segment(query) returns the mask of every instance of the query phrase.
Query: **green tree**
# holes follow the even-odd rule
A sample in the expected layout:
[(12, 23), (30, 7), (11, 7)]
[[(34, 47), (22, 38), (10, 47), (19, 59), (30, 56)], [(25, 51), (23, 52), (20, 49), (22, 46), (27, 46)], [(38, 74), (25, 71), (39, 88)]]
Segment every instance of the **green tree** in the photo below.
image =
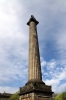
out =
[(55, 100), (66, 100), (66, 92), (62, 92), (64, 93), (58, 94), (55, 98)]
[(19, 100), (19, 91), (17, 92), (10, 97), (9, 100)]

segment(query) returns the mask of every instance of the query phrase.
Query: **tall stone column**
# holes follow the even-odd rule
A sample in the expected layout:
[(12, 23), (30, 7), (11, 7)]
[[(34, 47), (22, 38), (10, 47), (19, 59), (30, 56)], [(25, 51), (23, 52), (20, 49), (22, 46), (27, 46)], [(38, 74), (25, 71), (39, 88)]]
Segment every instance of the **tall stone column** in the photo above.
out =
[(39, 22), (35, 19), (33, 15), (31, 15), (31, 17), (28, 22), (27, 25), (29, 25), (29, 59), (28, 72), (28, 81), (33, 80), (42, 80), (41, 67), (40, 60), (39, 47), (38, 41), (37, 30), (37, 25)]
[(41, 69), (40, 59), (39, 48), (38, 40), (37, 31), (37, 25), (39, 22), (35, 19), (33, 15), (31, 15), (31, 17), (28, 22), (27, 25), (29, 25), (29, 58), (28, 73), (28, 82), (24, 85), (26, 86), (20, 87), (19, 100), (51, 100), (52, 95), (53, 93), (51, 89), (51, 86), (46, 85), (42, 80)]

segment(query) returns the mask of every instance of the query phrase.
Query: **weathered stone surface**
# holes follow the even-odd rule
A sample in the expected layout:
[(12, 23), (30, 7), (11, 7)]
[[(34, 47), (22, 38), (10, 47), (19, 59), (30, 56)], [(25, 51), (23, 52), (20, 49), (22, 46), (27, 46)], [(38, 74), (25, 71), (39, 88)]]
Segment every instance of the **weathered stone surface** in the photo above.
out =
[(27, 94), (21, 95), (19, 99), (22, 100), (52, 100), (52, 97), (46, 96), (39, 94), (39, 95), (34, 92), (33, 93), (29, 93)]
[(41, 67), (40, 60), (39, 47), (38, 42), (37, 29), (36, 22), (38, 25), (38, 21), (33, 17), (32, 16), (28, 22), (29, 24), (29, 59), (28, 72), (28, 81), (33, 79), (37, 79), (42, 80)]
[(51, 86), (45, 85), (45, 83), (41, 82), (32, 82), (20, 88), (20, 96), (22, 94), (26, 94), (32, 92), (37, 92), (42, 93), (46, 95), (47, 94), (48, 95), (49, 93), (51, 97), (52, 95), (52, 93)]
[(26, 85), (20, 88), (20, 94), (19, 92), (20, 97), (19, 100), (52, 100), (52, 95), (53, 93), (51, 89), (51, 86), (45, 85), (45, 84), (42, 80), (41, 66), (40, 59), (39, 46), (38, 42), (37, 27), (36, 25), (39, 23), (34, 17), (32, 14), (31, 17), (28, 22), (27, 25), (29, 25), (29, 58), (28, 73), (28, 82), (25, 84)]

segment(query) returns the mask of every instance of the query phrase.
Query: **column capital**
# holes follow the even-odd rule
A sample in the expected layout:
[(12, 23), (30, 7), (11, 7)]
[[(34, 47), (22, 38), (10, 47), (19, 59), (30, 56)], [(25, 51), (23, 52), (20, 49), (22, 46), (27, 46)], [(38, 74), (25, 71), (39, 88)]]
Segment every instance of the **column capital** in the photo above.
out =
[(30, 22), (35, 22), (37, 26), (38, 22), (39, 23), (32, 14), (31, 17), (27, 23), (27, 25), (30, 25)]

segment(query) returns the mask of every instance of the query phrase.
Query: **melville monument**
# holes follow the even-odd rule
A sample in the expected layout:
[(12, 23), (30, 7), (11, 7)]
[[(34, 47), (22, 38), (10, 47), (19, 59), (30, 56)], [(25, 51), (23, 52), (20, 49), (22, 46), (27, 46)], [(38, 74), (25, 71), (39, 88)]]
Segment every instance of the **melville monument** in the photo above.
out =
[(37, 30), (37, 26), (39, 22), (35, 19), (33, 15), (31, 15), (31, 17), (27, 23), (27, 24), (29, 27), (29, 57), (28, 72), (28, 82), (24, 85), (26, 86), (20, 87), (19, 100), (52, 100), (52, 95), (53, 93), (51, 89), (51, 86), (46, 85), (42, 80), (41, 66), (40, 57), (39, 48), (38, 39)]

